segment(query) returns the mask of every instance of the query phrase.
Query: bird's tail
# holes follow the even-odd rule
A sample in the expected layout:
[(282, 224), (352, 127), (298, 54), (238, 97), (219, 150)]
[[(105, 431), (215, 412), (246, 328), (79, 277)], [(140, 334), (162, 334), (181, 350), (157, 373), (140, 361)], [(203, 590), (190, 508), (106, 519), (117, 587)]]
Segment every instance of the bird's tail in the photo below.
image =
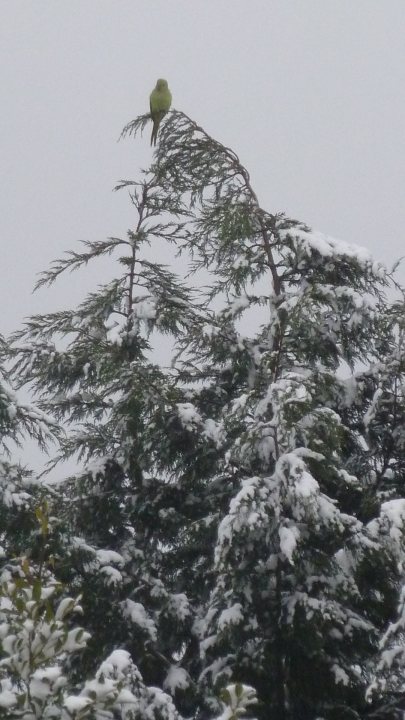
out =
[(154, 118), (153, 116), (153, 124), (151, 136), (151, 140), (150, 144), (156, 146), (159, 126), (161, 121), (165, 115), (166, 113), (165, 111), (161, 111), (157, 113), (156, 114)]
[(156, 146), (158, 130), (160, 122), (160, 119), (161, 118), (157, 117), (153, 119), (153, 124), (152, 128), (150, 145), (152, 146), (152, 145)]

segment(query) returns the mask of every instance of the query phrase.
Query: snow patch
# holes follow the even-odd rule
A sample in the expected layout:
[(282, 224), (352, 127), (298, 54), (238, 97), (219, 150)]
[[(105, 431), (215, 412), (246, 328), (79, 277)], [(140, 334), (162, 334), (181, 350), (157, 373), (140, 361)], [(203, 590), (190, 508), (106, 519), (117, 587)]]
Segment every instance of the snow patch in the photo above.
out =
[(185, 690), (190, 684), (188, 673), (182, 668), (172, 665), (169, 670), (164, 680), (163, 685), (164, 689), (169, 691), (173, 695), (177, 689)]
[(236, 603), (232, 606), (222, 611), (218, 619), (218, 627), (220, 631), (224, 630), (230, 625), (237, 625), (241, 623), (243, 619), (242, 607), (240, 603)]
[(293, 554), (295, 550), (297, 545), (297, 541), (300, 535), (298, 529), (294, 526), (290, 527), (279, 527), (280, 549), (281, 551), (289, 561), (292, 565), (294, 563), (293, 558)]

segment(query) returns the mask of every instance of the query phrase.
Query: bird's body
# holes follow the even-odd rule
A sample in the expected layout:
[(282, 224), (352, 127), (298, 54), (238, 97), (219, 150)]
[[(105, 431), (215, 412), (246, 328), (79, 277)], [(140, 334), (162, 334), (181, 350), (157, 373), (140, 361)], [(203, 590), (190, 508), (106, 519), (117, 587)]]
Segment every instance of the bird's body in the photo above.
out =
[(172, 100), (172, 96), (170, 90), (169, 90), (167, 81), (163, 79), (158, 79), (155, 87), (150, 96), (150, 112), (153, 123), (151, 138), (151, 145), (156, 145), (158, 130), (161, 121), (170, 108)]

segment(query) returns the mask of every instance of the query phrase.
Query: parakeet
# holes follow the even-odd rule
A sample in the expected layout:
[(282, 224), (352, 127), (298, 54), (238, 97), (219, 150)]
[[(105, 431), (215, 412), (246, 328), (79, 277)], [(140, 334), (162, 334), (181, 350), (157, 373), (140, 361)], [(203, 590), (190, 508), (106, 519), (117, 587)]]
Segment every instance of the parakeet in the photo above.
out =
[(168, 86), (167, 80), (163, 79), (158, 79), (155, 87), (150, 95), (150, 112), (153, 123), (151, 138), (151, 145), (156, 145), (158, 130), (161, 120), (171, 107), (172, 96)]

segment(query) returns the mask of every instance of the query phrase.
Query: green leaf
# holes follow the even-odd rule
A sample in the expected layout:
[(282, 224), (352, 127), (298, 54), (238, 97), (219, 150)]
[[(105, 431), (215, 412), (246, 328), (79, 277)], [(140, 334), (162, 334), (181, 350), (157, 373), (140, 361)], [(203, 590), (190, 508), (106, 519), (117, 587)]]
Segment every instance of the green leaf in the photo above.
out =
[(33, 598), (36, 602), (39, 602), (41, 598), (42, 590), (42, 584), (40, 579), (36, 578), (34, 581), (32, 594)]
[(50, 603), (48, 602), (47, 601), (45, 615), (45, 619), (47, 622), (51, 622), (54, 618), (54, 611)]
[(26, 609), (26, 605), (24, 601), (21, 597), (16, 597), (14, 601), (15, 608), (16, 608), (19, 613), (21, 613)]
[(18, 695), (17, 696), (17, 703), (19, 707), (23, 706), (25, 702), (26, 698), (26, 693), (24, 692)]

